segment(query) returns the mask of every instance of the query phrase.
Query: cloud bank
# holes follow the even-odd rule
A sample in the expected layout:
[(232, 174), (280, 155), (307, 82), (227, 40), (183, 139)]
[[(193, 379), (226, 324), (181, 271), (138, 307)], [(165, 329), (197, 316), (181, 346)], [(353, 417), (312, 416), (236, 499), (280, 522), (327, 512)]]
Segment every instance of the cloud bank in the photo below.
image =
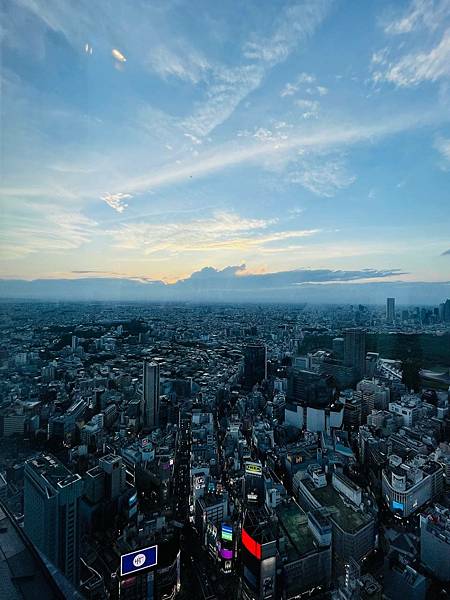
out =
[[(246, 265), (242, 264), (219, 269), (206, 267), (175, 283), (167, 283), (134, 278), (112, 277), (86, 277), (74, 279), (0, 280), (0, 298), (8, 298), (36, 300), (73, 301), (87, 300), (91, 301), (224, 302), (327, 302), (377, 302), (374, 290), (380, 290), (380, 302), (395, 288), (405, 297), (420, 285), (382, 280), (405, 274), (397, 269), (378, 270), (374, 269), (351, 270), (307, 269), (254, 274), (246, 272)], [(430, 283), (428, 291), (425, 286), (420, 293), (422, 298), (435, 296), (437, 301), (442, 299), (449, 287), (447, 283), (441, 284)], [(415, 301), (413, 294), (410, 302)], [(100, 275), (98, 271), (91, 275)]]

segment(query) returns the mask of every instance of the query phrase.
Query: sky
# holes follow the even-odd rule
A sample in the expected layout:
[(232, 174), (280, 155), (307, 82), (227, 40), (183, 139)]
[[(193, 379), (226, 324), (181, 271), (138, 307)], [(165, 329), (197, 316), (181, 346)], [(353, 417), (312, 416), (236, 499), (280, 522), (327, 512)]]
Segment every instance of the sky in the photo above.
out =
[(120, 0), (3, 0), (1, 44), (1, 223), (0, 278), (9, 279), (126, 278), (170, 284), (197, 278), (244, 281), (274, 286), (334, 282), (449, 282), (450, 272), (450, 0), (369, 0), (362, 2), (343, 0), (221, 0)]

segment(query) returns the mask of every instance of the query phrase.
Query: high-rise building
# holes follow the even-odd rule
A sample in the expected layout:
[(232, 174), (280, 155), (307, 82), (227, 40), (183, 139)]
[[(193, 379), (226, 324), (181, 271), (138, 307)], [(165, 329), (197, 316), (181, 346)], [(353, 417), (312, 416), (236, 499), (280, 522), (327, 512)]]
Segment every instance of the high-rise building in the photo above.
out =
[(75, 597), (75, 590), (59, 575), (35, 549), (14, 517), (0, 501), (0, 562), (1, 568), (0, 591), (0, 597), (6, 600), (13, 600), (37, 598), (48, 600), (62, 600)]
[(83, 482), (80, 475), (71, 473), (63, 464), (50, 455), (43, 454), (35, 458), (26, 461), (24, 473), (24, 529), (31, 541), (66, 577), (77, 588), (79, 584), (80, 554), (79, 511), (80, 498), (83, 492)]
[(158, 426), (159, 422), (160, 390), (160, 376), (159, 363), (144, 361), (143, 370), (143, 402), (142, 409), (143, 425), (146, 427), (153, 428)]
[(122, 464), (122, 457), (113, 454), (109, 454), (99, 459), (99, 467), (105, 472), (105, 495), (108, 500), (115, 500), (123, 490), (125, 486), (125, 468)]
[(352, 367), (354, 369), (356, 377), (360, 379), (364, 375), (365, 367), (366, 350), (365, 345), (365, 330), (358, 328), (349, 328), (344, 331), (344, 365)]
[(344, 339), (341, 337), (337, 337), (332, 339), (332, 348), (334, 356), (339, 360), (343, 360), (344, 350)]
[(267, 378), (267, 350), (265, 344), (248, 344), (244, 349), (244, 385), (247, 389), (251, 389), (256, 383), (260, 383)]
[(289, 375), (288, 382), (288, 389), (287, 396), (290, 401), (314, 407), (322, 407), (327, 406), (331, 403), (333, 395), (333, 385), (332, 378), (327, 375), (322, 375), (318, 373), (301, 369), (292, 369)]
[(442, 314), (441, 320), (444, 322), (450, 322), (450, 299), (447, 299), (445, 302), (440, 305), (440, 314)]
[(421, 556), (421, 562), (437, 579), (444, 581), (450, 581), (450, 570), (448, 566), (450, 563), (450, 510), (437, 504), (432, 507), (420, 516)]
[(395, 298), (389, 297), (386, 302), (386, 319), (387, 323), (391, 323), (391, 324), (395, 322)]
[(270, 600), (277, 598), (276, 581), (276, 566), (277, 540), (278, 536), (275, 523), (271, 518), (271, 513), (265, 508), (253, 510), (247, 510), (244, 515), (241, 532), (241, 559), (242, 567), (238, 597), (244, 600)]

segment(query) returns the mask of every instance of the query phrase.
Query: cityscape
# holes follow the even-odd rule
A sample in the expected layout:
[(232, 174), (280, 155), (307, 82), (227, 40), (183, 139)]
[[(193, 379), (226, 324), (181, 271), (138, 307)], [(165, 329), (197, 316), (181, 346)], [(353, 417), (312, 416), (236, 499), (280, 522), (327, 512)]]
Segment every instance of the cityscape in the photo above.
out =
[(0, 600), (450, 600), (450, 0), (0, 0)]
[(450, 592), (450, 298), (435, 307), (396, 306), (395, 298), (386, 298), (386, 306), (231, 305), (3, 302), (1, 331), (0, 486), (2, 598), (34, 598), (38, 587), (42, 598), (130, 599), (147, 598), (251, 599), (328, 598), (332, 599), (447, 598)]

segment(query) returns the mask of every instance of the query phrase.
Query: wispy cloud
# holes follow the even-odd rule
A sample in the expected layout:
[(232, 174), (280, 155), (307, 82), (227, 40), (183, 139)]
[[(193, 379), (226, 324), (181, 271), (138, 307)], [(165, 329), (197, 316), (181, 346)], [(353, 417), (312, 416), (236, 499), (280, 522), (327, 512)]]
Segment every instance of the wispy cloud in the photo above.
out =
[(309, 237), (319, 232), (317, 229), (301, 230), (268, 231), (269, 228), (277, 223), (277, 219), (255, 219), (243, 218), (234, 213), (216, 212), (211, 217), (186, 221), (176, 221), (161, 223), (131, 223), (107, 232), (112, 236), (117, 247), (126, 250), (143, 252), (148, 255), (159, 254), (170, 255), (224, 251), (239, 251), (252, 250), (268, 246), (273, 247), (288, 240)]
[[(317, 0), (313, 5), (303, 0), (299, 0), (284, 10), (267, 38), (261, 39), (256, 36), (244, 44), (243, 57), (247, 60), (235, 66), (217, 65), (208, 65), (208, 83), (205, 100), (199, 102), (194, 111), (182, 124), (197, 136), (206, 136), (228, 119), (243, 100), (260, 86), (268, 70), (286, 59), (293, 50), (311, 35), (327, 15), (331, 2), (327, 0)], [(203, 66), (203, 72), (207, 67)]]
[(344, 148), (351, 145), (375, 140), (417, 127), (434, 120), (437, 115), (425, 114), (404, 115), (389, 120), (367, 123), (341, 123), (338, 127), (334, 124), (324, 123), (313, 130), (294, 131), (285, 139), (278, 135), (274, 140), (271, 135), (267, 140), (258, 139), (258, 143), (251, 141), (244, 144), (224, 144), (203, 152), (193, 159), (174, 165), (163, 167), (154, 172), (135, 179), (129, 179), (122, 184), (122, 189), (126, 189), (128, 193), (157, 188), (198, 177), (204, 177), (213, 172), (245, 163), (253, 162), (265, 164), (268, 159), (276, 160), (293, 151), (304, 150), (321, 152), (335, 148)]
[(124, 201), (132, 197), (130, 194), (121, 193), (111, 194), (108, 193), (100, 198), (105, 202), (112, 208), (119, 213), (122, 213), (129, 205)]
[(0, 250), (3, 259), (19, 258), (34, 253), (60, 253), (76, 249), (89, 242), (97, 223), (76, 210), (65, 209), (54, 205), (34, 205), (28, 204), (23, 206), (21, 211), (10, 214), (8, 218), (8, 228), (3, 230)]
[(406, 10), (392, 17), (384, 16), (384, 31), (389, 34), (398, 35), (409, 33), (421, 28), (425, 28), (433, 31), (437, 29), (441, 26), (444, 19), (450, 15), (450, 5), (448, 0), (413, 0), (409, 5)]
[(290, 181), (301, 185), (318, 196), (327, 197), (332, 197), (339, 190), (350, 186), (355, 180), (355, 176), (350, 174), (347, 170), (342, 159), (336, 158), (326, 159), (319, 162), (306, 158), (304, 161), (300, 160), (296, 168), (289, 172)]
[(196, 84), (207, 77), (212, 67), (208, 59), (195, 49), (194, 49), (179, 41), (177, 48), (172, 48), (165, 45), (160, 45), (152, 50), (147, 60), (147, 64), (152, 71), (156, 73), (164, 79), (177, 78), (189, 83)]
[(258, 65), (243, 65), (235, 67), (218, 67), (214, 68), (211, 82), (206, 91), (206, 99), (198, 102), (191, 115), (183, 121), (182, 126), (192, 132), (197, 136), (206, 136), (230, 117), (241, 101), (259, 86), (264, 76), (264, 70)]
[(444, 160), (445, 164), (445, 168), (450, 168), (450, 139), (439, 137), (435, 142), (435, 147), (439, 152)]
[(385, 15), (383, 22), (384, 32), (389, 36), (388, 41), (392, 41), (392, 36), (402, 36), (402, 42), (399, 46), (389, 45), (374, 53), (372, 57), (373, 77), (374, 83), (388, 82), (398, 87), (413, 87), (426, 82), (435, 82), (450, 77), (450, 3), (446, 0), (413, 0), (405, 11), (393, 15)]
[(280, 92), (280, 96), (283, 98), (293, 96), (302, 91), (309, 95), (322, 97), (328, 94), (328, 88), (322, 85), (316, 85), (316, 78), (314, 75), (306, 73), (302, 73), (292, 82), (288, 82)]
[(305, 99), (300, 99), (295, 101), (295, 105), (302, 111), (302, 118), (307, 119), (313, 118), (317, 118), (319, 114), (320, 107), (320, 103), (317, 101)]
[(441, 79), (450, 77), (450, 28), (443, 34), (438, 44), (429, 49), (409, 53), (402, 57), (397, 61), (386, 63), (386, 70), (376, 70), (373, 75), (373, 79), (377, 83), (384, 81), (389, 82), (399, 87), (409, 87), (416, 86), (425, 82), (435, 82)]
[(329, 12), (332, 2), (328, 0), (317, 0), (313, 3), (300, 0), (285, 8), (275, 24), (274, 29), (266, 38), (255, 35), (253, 39), (247, 42), (244, 47), (244, 55), (247, 59), (261, 61), (271, 65), (276, 64), (286, 59), (293, 49), (310, 36), (321, 23)]
[(303, 84), (311, 84), (315, 82), (315, 77), (314, 75), (303, 72), (292, 82), (288, 82), (281, 91), (279, 96), (284, 97), (295, 95), (299, 90)]

